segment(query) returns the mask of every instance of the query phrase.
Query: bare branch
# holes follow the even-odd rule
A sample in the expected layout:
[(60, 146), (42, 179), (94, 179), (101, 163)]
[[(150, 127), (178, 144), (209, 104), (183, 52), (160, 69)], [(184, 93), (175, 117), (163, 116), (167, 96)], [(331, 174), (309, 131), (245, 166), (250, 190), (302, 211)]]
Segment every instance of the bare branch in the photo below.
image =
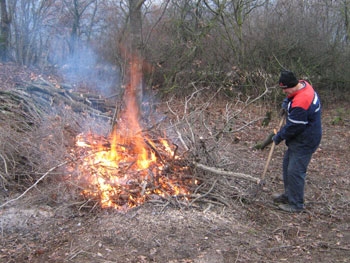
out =
[(68, 163), (68, 161), (64, 161), (66, 162), (61, 163), (54, 167), (53, 167), (50, 169), (38, 179), (35, 183), (25, 190), (22, 194), (15, 198), (8, 201), (1, 205), (0, 204), (0, 208), (2, 208), (13, 202), (17, 201), (18, 200), (24, 196), (32, 189), (41, 181), (49, 174), (56, 169)]
[(223, 169), (215, 167), (211, 167), (195, 162), (193, 162), (194, 165), (199, 168), (216, 174), (223, 175), (232, 176), (237, 178), (246, 180), (254, 182), (258, 184), (260, 183), (260, 179), (258, 178), (253, 177), (253, 176), (241, 173), (232, 172), (223, 170)]

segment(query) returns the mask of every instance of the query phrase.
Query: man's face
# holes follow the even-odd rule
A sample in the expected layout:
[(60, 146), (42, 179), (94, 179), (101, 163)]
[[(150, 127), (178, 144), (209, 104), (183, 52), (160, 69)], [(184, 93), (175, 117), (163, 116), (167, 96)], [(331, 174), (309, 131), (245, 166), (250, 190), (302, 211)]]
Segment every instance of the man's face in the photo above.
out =
[(285, 94), (290, 95), (297, 91), (298, 89), (298, 84), (295, 86), (290, 88), (286, 88), (282, 90)]

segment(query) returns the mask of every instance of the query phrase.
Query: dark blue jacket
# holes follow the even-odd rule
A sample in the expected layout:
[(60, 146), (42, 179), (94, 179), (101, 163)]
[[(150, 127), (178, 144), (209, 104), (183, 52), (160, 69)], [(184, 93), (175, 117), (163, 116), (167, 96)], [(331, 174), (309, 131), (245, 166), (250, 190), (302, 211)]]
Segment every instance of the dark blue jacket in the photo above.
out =
[(277, 144), (283, 140), (285, 140), (287, 145), (290, 150), (305, 153), (312, 153), (316, 150), (320, 143), (322, 135), (321, 116), (321, 104), (317, 94), (312, 87), (307, 81), (301, 80), (300, 82), (305, 86), (287, 97), (288, 101), (286, 123), (276, 135), (274, 138), (275, 143)]

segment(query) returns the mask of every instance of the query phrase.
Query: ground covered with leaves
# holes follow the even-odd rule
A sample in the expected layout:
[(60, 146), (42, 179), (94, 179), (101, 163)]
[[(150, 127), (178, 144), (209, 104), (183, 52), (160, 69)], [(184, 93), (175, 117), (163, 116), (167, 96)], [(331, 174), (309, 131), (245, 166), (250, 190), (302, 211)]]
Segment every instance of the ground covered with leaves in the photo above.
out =
[[(253, 147), (278, 125), (278, 116), (268, 104), (258, 103), (247, 105), (243, 99), (241, 103), (226, 98), (208, 95), (202, 95), (198, 92), (185, 98), (158, 103), (157, 110), (166, 116), (157, 128), (166, 131), (174, 142), (181, 146), (183, 152), (192, 152), (184, 156), (191, 160), (188, 164), (194, 176), (200, 180), (201, 184), (189, 200), (159, 198), (127, 211), (100, 208), (97, 202), (89, 202), (81, 197), (75, 182), (65, 176), (64, 166), (49, 172), (57, 164), (46, 156), (53, 154), (55, 161), (66, 158), (63, 150), (73, 145), (75, 132), (81, 126), (78, 115), (68, 114), (66, 108), (58, 115), (48, 116), (50, 125), (46, 124), (41, 132), (34, 132), (39, 146), (35, 158), (44, 158), (39, 154), (40, 149), (45, 151), (45, 164), (31, 160), (33, 176), (17, 176), (13, 178), (3, 171), (2, 178), (13, 181), (10, 186), (3, 183), (1, 188), (0, 219), (1, 238), (0, 262), (160, 262), (195, 262), (199, 263), (244, 262), (349, 262), (350, 254), (350, 154), (349, 109), (347, 105), (338, 104), (335, 108), (325, 107), (323, 113), (323, 139), (309, 166), (305, 196), (307, 209), (303, 213), (291, 214), (280, 211), (272, 204), (271, 195), (282, 190), (281, 167), (284, 145), (277, 146), (269, 167), (264, 188), (258, 188), (256, 183), (228, 175), (212, 173), (195, 167), (193, 161), (227, 171), (246, 174), (257, 178), (261, 177), (270, 149), (258, 150)], [(262, 125), (265, 114), (269, 109), (273, 112), (271, 120), (267, 125)], [(33, 153), (29, 152), (21, 162), (27, 163)], [(30, 142), (17, 139), (25, 147)], [(33, 187), (41, 175), (45, 177)], [(100, 123), (96, 124), (96, 129), (100, 130)], [(4, 163), (6, 155), (1, 152)], [(1, 144), (4, 150), (8, 146)], [(3, 129), (1, 136), (6, 135)]]

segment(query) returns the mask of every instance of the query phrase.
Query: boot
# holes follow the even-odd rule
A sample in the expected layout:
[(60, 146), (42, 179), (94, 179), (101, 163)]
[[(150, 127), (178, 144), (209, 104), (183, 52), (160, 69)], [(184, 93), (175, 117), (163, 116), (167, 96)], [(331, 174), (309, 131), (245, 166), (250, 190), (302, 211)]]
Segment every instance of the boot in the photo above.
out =
[(280, 209), (287, 212), (292, 213), (299, 213), (303, 211), (303, 208), (299, 208), (289, 204), (281, 204), (277, 207)]
[(288, 204), (288, 197), (284, 194), (274, 194), (272, 195), (273, 199), (274, 204), (275, 203), (284, 204)]

